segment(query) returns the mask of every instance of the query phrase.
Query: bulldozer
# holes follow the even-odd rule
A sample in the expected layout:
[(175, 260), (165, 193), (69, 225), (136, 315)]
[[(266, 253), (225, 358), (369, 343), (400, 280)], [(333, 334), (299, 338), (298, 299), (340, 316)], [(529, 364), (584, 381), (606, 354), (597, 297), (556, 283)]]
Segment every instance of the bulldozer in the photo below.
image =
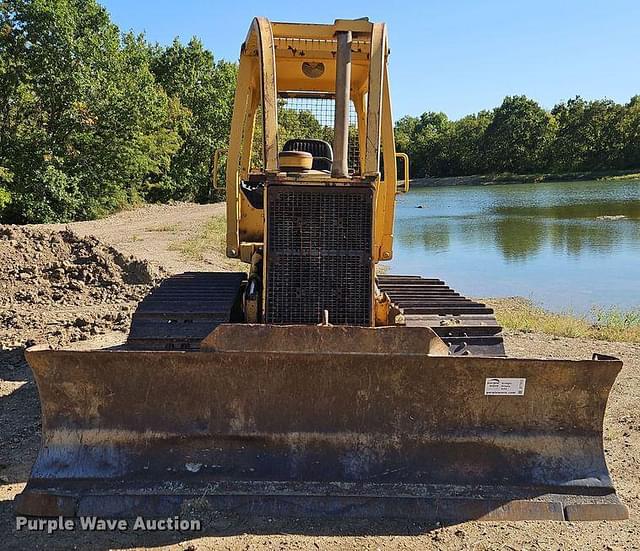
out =
[(214, 510), (253, 515), (344, 518), (400, 518), (454, 522), (469, 520), (615, 520), (628, 518), (628, 512), (617, 496), (604, 458), (603, 421), (608, 396), (623, 362), (598, 354), (584, 361), (509, 358), (505, 352), (502, 331), (491, 308), (461, 295), (437, 278), (389, 274), (380, 267), (392, 258), (395, 203), (409, 185), (408, 157), (396, 152), (388, 67), (389, 51), (386, 24), (337, 18), (332, 25), (284, 23), (255, 18), (242, 45), (228, 148), (213, 155), (212, 184), (226, 188), (226, 254), (247, 268), (236, 272), (189, 272), (164, 279), (136, 308), (126, 342), (104, 347), (89, 342), (58, 349), (35, 345), (24, 352), (36, 379), (42, 408), (42, 443), (26, 487), (15, 503), (19, 515), (131, 517), (175, 515), (196, 501)]

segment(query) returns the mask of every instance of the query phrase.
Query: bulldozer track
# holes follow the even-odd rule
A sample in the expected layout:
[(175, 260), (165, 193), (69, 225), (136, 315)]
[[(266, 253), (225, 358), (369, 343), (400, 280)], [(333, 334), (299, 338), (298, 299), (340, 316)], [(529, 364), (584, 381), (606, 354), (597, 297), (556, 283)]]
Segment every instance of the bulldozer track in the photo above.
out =
[(245, 272), (187, 272), (166, 279), (140, 302), (133, 316), (127, 343), (128, 348), (150, 350), (197, 350), (203, 338), (220, 324), (233, 321), (234, 308), (238, 306), (240, 293), (247, 276)]
[(382, 275), (377, 278), (379, 288), (388, 294), (393, 303), (403, 311), (407, 326), (418, 326), (429, 327), (448, 344), (452, 355), (495, 356), (505, 356), (505, 352), (502, 334), (502, 328), (497, 322), (492, 308), (464, 297), (446, 285), (442, 280), (417, 276), (393, 275)]
[[(152, 350), (197, 350), (205, 337), (220, 324), (235, 321), (240, 293), (246, 279), (245, 272), (186, 272), (166, 279), (139, 304), (134, 314), (127, 344), (129, 348)], [(504, 356), (504, 348), (501, 330), (491, 308), (462, 296), (438, 279), (429, 279), (418, 276), (384, 275), (378, 277), (378, 285), (403, 312), (408, 326), (424, 326), (432, 328), (449, 346), (453, 355), (475, 355)]]

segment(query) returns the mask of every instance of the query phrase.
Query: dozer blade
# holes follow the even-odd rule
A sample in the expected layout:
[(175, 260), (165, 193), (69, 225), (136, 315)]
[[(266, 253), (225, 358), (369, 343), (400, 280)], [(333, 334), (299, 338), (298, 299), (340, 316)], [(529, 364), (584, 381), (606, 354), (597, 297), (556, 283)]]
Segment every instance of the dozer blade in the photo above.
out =
[(18, 514), (41, 515), (163, 516), (177, 514), (193, 499), (214, 509), (258, 515), (352, 517), (399, 517), (448, 522), (467, 520), (586, 520), (627, 518), (627, 511), (616, 496), (605, 462), (602, 440), (603, 415), (609, 393), (622, 362), (606, 357), (580, 361), (443, 356), (438, 337), (428, 328), (285, 327), (222, 325), (204, 340), (200, 351), (79, 350), (29, 349), (26, 354), (36, 378), (42, 404), (43, 442), (26, 488), (17, 499)]

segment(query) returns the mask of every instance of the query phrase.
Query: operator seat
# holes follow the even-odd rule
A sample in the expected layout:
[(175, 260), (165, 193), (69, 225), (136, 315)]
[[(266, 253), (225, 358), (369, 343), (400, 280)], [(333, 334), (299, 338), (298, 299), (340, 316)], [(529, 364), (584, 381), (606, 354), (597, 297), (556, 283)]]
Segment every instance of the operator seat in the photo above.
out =
[(331, 145), (325, 141), (317, 139), (291, 139), (284, 144), (283, 151), (300, 151), (310, 153), (313, 157), (312, 169), (331, 172), (333, 159), (333, 154)]
[[(312, 170), (317, 170), (331, 172), (333, 159), (333, 154), (331, 145), (325, 141), (317, 139), (291, 139), (284, 144), (283, 151), (300, 151), (310, 153), (313, 157), (312, 166)], [(243, 193), (253, 207), (257, 209), (264, 209), (264, 182), (254, 182), (240, 181), (240, 187)]]

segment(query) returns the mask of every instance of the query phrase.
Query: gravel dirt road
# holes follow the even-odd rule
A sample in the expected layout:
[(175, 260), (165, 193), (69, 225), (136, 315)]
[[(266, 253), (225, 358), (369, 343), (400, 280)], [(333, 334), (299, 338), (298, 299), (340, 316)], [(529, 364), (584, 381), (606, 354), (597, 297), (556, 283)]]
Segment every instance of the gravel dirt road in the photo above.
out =
[(134, 305), (163, 274), (192, 270), (219, 270), (230, 266), (217, 248), (207, 249), (199, 260), (183, 256), (179, 244), (198, 235), (211, 217), (223, 214), (223, 205), (180, 205), (147, 207), (123, 213), (102, 220), (70, 224), (71, 234), (62, 226), (0, 227), (0, 456), (0, 545), (6, 549), (171, 549), (190, 550), (221, 549), (445, 549), (563, 549), (640, 549), (640, 418), (640, 345), (553, 337), (548, 335), (512, 333), (506, 336), (507, 351), (511, 356), (589, 358), (593, 352), (619, 356), (625, 364), (611, 395), (605, 426), (605, 445), (608, 464), (621, 497), (631, 511), (631, 519), (623, 522), (564, 523), (517, 522), (499, 523), (472, 522), (449, 526), (393, 521), (356, 521), (312, 522), (293, 519), (241, 518), (231, 515), (205, 517), (202, 532), (60, 532), (53, 534), (16, 531), (12, 500), (22, 490), (40, 442), (40, 412), (36, 388), (23, 357), (24, 346), (38, 341), (57, 345), (102, 335), (106, 339), (124, 336)]

